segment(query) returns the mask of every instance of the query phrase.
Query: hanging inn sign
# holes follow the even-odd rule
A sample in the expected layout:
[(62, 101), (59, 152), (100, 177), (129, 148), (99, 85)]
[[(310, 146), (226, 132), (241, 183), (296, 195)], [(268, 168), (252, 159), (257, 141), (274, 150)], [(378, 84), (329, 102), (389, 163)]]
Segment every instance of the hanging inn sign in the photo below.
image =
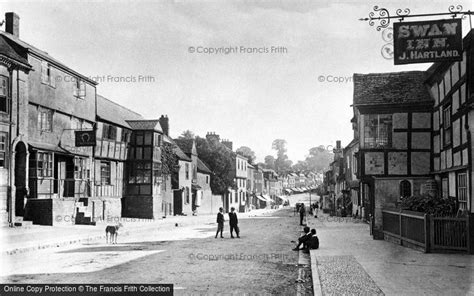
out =
[(462, 32), (461, 34), (462, 25), (460, 19), (453, 19), (449, 20), (424, 21), (416, 22), (399, 22), (393, 24), (394, 52), (394, 65), (403, 64), (462, 60)]
[(96, 144), (95, 130), (80, 130), (79, 131), (75, 131), (75, 146), (78, 147), (91, 146), (95, 146)]
[[(408, 8), (396, 10), (396, 15), (391, 15), (387, 9), (376, 6), (374, 6), (374, 11), (369, 13), (369, 17), (359, 19), (362, 21), (368, 21), (369, 25), (373, 26), (377, 24), (376, 30), (389, 29), (391, 19), (398, 19), (399, 22), (393, 22), (393, 56), (395, 65), (418, 63), (450, 61), (458, 61), (462, 60), (462, 24), (461, 20), (474, 14), (472, 11), (463, 11), (462, 5), (450, 5), (447, 12), (424, 14), (412, 14)], [(418, 18), (448, 16), (453, 17), (450, 19), (445, 19), (409, 22), (405, 22), (405, 19), (413, 17)]]

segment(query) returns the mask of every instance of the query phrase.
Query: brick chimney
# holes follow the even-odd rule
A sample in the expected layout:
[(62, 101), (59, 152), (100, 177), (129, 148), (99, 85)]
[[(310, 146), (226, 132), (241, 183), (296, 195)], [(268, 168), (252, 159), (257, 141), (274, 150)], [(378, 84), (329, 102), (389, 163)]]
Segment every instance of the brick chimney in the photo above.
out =
[(224, 140), (222, 140), (222, 144), (224, 145), (231, 150), (233, 150), (233, 142), (226, 139)]
[(206, 134), (206, 138), (209, 142), (214, 141), (215, 141), (219, 142), (220, 140), (220, 136), (218, 135), (214, 132), (209, 132)]
[(5, 15), (5, 23), (6, 21), (5, 28), (5, 32), (9, 33), (19, 38), (19, 33), (20, 19), (18, 15), (16, 13), (12, 12), (7, 12)]
[(164, 135), (169, 136), (169, 120), (167, 116), (168, 115), (161, 115), (160, 119), (159, 117), (159, 123), (160, 121), (161, 128), (164, 134)]

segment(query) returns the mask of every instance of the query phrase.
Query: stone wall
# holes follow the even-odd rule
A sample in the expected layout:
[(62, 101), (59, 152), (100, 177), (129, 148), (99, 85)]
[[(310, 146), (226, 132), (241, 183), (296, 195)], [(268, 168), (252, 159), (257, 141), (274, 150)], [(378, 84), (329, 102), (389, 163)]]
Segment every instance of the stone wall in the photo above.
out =
[(74, 224), (75, 204), (74, 199), (35, 199), (33, 198), (28, 200), (25, 213), (24, 220), (33, 222), (33, 224), (46, 225)]

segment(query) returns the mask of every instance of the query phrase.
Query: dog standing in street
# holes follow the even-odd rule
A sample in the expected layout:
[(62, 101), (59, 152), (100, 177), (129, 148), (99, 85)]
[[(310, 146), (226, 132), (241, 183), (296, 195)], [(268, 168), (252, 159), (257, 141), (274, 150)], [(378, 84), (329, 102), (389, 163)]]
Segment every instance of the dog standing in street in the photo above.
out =
[(118, 230), (124, 226), (120, 223), (116, 224), (118, 225), (108, 225), (105, 230), (106, 232), (106, 243), (109, 243), (109, 234), (110, 236), (110, 243), (115, 244), (117, 243)]

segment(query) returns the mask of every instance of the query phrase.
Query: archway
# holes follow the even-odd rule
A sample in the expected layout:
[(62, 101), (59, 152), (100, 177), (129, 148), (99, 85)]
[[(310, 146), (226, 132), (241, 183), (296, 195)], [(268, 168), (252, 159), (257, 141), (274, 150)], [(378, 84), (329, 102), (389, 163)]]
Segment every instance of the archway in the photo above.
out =
[(14, 175), (15, 197), (15, 216), (24, 216), (25, 201), (24, 200), (27, 195), (26, 176), (27, 152), (25, 144), (23, 142), (19, 142), (16, 146), (15, 151), (15, 160)]

